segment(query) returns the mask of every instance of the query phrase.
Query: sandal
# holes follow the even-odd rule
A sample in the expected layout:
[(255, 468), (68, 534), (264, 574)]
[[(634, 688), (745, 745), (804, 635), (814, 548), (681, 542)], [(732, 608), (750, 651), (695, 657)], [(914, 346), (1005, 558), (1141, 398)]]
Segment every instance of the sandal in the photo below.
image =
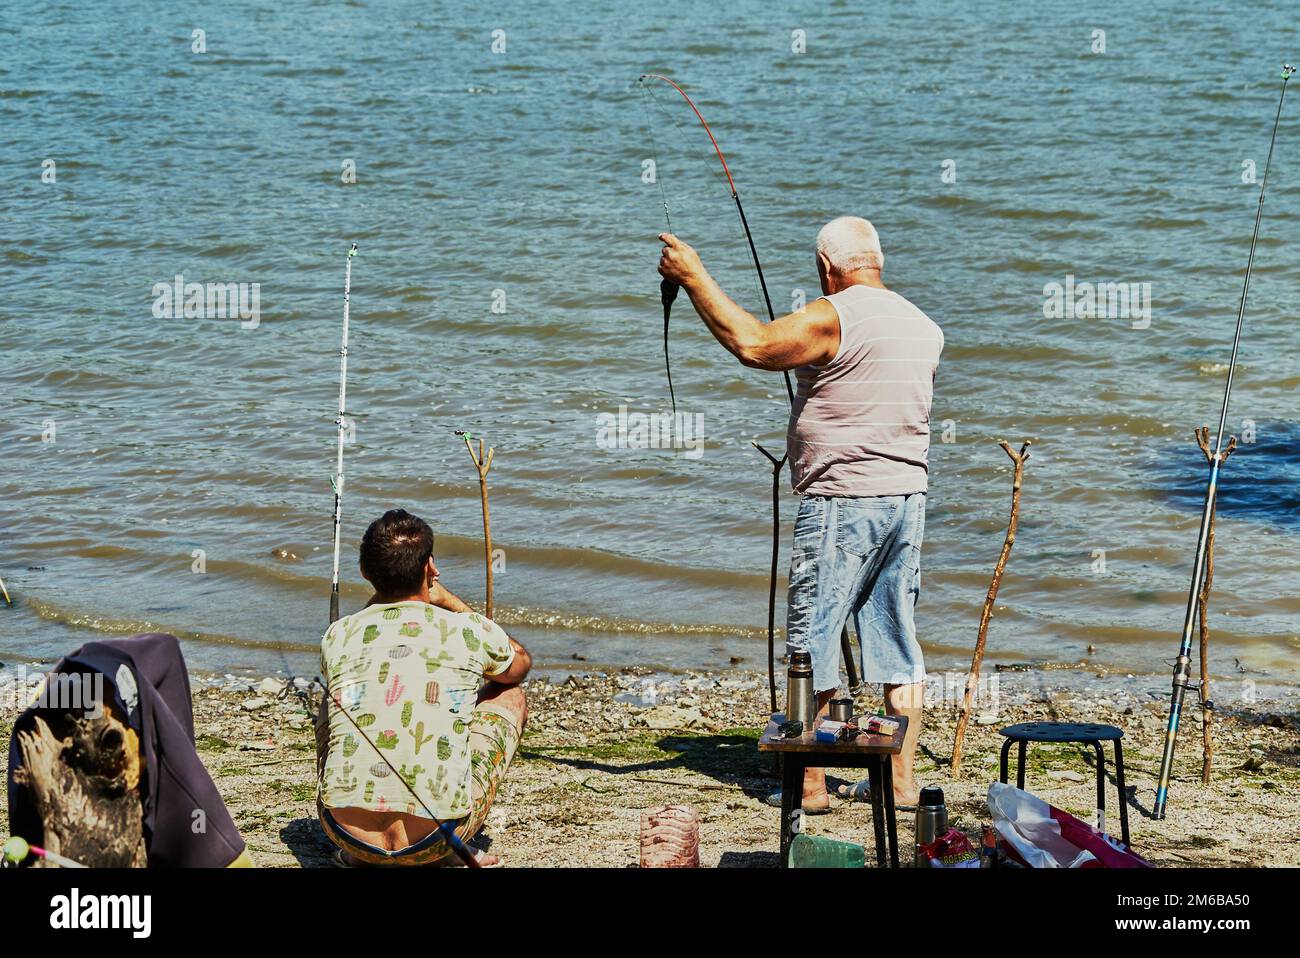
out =
[[(771, 807), (782, 808), (782, 792), (779, 790), (765, 796), (762, 801)], [(832, 810), (831, 805), (824, 808), (803, 808), (803, 813), (810, 816), (829, 814)]]
[[(871, 804), (871, 795), (869, 779), (864, 779), (851, 783), (844, 780), (834, 779), (828, 776), (828, 790), (833, 790), (836, 797), (845, 802), (857, 802)], [(895, 810), (901, 812), (915, 812), (918, 807), (914, 804), (908, 804), (900, 803), (895, 800)]]

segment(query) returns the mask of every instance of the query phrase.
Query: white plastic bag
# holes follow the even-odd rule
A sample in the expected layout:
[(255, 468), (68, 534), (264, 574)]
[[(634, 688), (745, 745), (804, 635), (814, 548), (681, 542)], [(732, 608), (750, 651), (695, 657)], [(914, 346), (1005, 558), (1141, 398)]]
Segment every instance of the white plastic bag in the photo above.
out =
[(1103, 832), (1029, 793), (1008, 784), (994, 782), (989, 786), (988, 801), (994, 828), (1012, 856), (1032, 868), (1125, 867), (1151, 867), (1148, 863)]

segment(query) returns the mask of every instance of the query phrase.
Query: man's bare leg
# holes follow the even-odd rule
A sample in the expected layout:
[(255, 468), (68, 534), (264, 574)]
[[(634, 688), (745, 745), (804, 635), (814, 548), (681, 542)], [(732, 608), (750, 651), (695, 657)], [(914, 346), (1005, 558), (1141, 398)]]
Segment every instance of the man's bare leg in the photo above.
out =
[(523, 687), (519, 685), (502, 685), (489, 681), (481, 688), (476, 701), (476, 707), (486, 706), (489, 710), (498, 712), (515, 721), (521, 730), (525, 727), (527, 719), (527, 700)]
[[(914, 763), (922, 722), (924, 683), (911, 683), (902, 685), (884, 685), (885, 710), (887, 714), (908, 717), (908, 728), (900, 753), (892, 758), (891, 774), (896, 805), (915, 805), (920, 798), (914, 775)], [(838, 794), (841, 799), (866, 800), (869, 793), (869, 781), (865, 779), (853, 785), (842, 786)]]
[[(807, 810), (818, 811), (827, 809), (830, 804), (828, 795), (824, 768), (806, 768), (803, 783), (802, 807)], [(817, 715), (823, 715), (828, 712), (830, 700), (837, 696), (837, 688), (816, 693)]]
[(888, 715), (905, 716), (909, 721), (901, 752), (892, 758), (892, 780), (896, 804), (914, 805), (920, 798), (914, 775), (914, 760), (922, 724), (924, 692), (924, 683), (912, 683), (903, 685), (884, 685), (885, 708)]

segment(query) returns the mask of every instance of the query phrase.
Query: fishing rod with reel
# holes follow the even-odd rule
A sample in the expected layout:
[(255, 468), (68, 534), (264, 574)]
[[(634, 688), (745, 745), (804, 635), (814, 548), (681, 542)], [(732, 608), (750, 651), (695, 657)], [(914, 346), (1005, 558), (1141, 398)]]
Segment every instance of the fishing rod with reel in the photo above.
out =
[(1283, 66), (1281, 73), (1282, 84), (1260, 191), (1237, 318), (1218, 427), (1199, 529), (1194, 565), (1179, 651), (1174, 665), (1169, 716), (1152, 816), (1158, 820), (1165, 818), (1174, 751), (1190, 676), (1192, 636), (1198, 596), (1204, 574), (1209, 534), (1216, 498), (1220, 468), (1226, 455), (1223, 445), (1229, 403), (1236, 367), (1251, 276), (1264, 205), (1268, 177), (1288, 81), (1297, 69), (1289, 64)]
[(340, 557), (342, 502), (344, 483), (343, 455), (347, 429), (345, 416), (347, 368), (349, 332), (350, 282), (352, 261), (358, 250), (357, 244), (353, 243), (347, 255), (345, 278), (342, 336), (340, 351), (340, 380), (336, 423), (338, 431), (337, 457), (335, 474), (331, 479), (335, 498), (333, 528), (333, 564), (330, 606), (330, 623), (337, 621), (340, 615), (339, 602)]

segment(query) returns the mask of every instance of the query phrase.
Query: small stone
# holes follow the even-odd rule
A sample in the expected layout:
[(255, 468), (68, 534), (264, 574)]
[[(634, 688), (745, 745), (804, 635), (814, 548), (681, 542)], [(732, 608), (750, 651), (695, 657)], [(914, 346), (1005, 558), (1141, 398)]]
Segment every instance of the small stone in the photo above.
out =
[(240, 708), (246, 711), (255, 711), (266, 707), (270, 705), (270, 700), (260, 697), (256, 697), (244, 701), (240, 703)]
[(1085, 781), (1084, 776), (1077, 772), (1052, 770), (1047, 773), (1048, 777), (1053, 779), (1077, 783), (1081, 783)]
[(284, 683), (277, 679), (272, 677), (266, 677), (261, 680), (255, 688), (258, 694), (274, 696), (279, 694), (284, 687)]
[(989, 726), (999, 723), (999, 717), (997, 713), (984, 713), (977, 716), (975, 720), (976, 725), (981, 726)]

